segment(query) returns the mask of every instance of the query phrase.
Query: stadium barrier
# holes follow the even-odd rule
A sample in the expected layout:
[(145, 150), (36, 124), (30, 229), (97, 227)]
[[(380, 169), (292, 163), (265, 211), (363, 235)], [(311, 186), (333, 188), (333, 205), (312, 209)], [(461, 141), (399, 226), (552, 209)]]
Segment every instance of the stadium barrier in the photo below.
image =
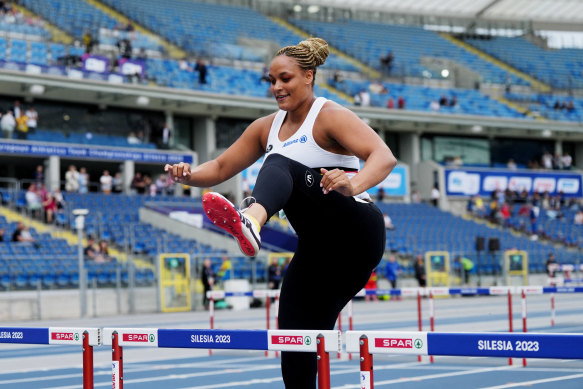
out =
[(402, 332), (394, 331), (347, 331), (345, 343), (347, 352), (360, 352), (360, 387), (364, 389), (374, 389), (373, 364), (373, 354), (397, 354), (459, 356), (534, 358), (574, 359), (583, 359), (583, 335), (575, 334), (546, 334), (536, 333), (524, 334), (490, 333)]
[(113, 389), (123, 389), (123, 347), (130, 346), (169, 348), (226, 349), (311, 352), (317, 352), (318, 384), (318, 389), (330, 389), (330, 373), (329, 352), (337, 352), (342, 348), (341, 335), (339, 331), (295, 330), (229, 330), (207, 329), (167, 329), (145, 328), (103, 328), (104, 344), (112, 346), (112, 379)]
[(75, 328), (59, 327), (39, 328), (17, 327), (0, 327), (0, 343), (27, 344), (64, 345), (78, 345), (82, 346), (83, 374), (83, 389), (94, 389), (93, 366), (93, 346), (101, 346), (101, 329), (97, 328)]

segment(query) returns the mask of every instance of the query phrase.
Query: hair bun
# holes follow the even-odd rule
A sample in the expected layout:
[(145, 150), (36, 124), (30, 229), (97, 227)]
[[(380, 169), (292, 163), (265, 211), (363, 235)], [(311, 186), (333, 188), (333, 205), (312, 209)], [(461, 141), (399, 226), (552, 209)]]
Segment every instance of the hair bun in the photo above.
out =
[(312, 54), (314, 59), (314, 65), (317, 67), (324, 64), (329, 54), (328, 45), (326, 41), (320, 38), (312, 37), (298, 43), (297, 47), (304, 47), (309, 50)]

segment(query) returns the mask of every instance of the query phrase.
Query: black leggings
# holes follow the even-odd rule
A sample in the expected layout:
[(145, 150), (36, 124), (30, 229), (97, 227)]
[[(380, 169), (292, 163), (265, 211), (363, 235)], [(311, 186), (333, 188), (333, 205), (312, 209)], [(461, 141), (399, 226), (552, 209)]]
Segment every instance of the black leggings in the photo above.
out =
[[(385, 231), (383, 215), (373, 203), (364, 203), (333, 191), (324, 195), (319, 185), (321, 178), (320, 172), (277, 154), (267, 157), (258, 175), (253, 195), (258, 203), (265, 207), (269, 218), (282, 208), (298, 236), (298, 246), (284, 278), (280, 294), (279, 325), (281, 329), (310, 329), (333, 330), (340, 311), (367, 282), (373, 270), (381, 260), (385, 245)], [(287, 389), (316, 389), (317, 366), (315, 353), (282, 352), (282, 376)]]

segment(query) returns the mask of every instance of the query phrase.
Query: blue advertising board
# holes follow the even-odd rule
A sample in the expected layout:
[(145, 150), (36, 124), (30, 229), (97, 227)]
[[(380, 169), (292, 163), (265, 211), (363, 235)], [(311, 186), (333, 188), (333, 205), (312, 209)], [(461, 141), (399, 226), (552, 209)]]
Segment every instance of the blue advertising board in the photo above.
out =
[(563, 334), (521, 334), (499, 333), (427, 333), (428, 355), (484, 356), (495, 357), (521, 357), (544, 358), (573, 359), (583, 359), (583, 335)]
[(0, 141), (0, 154), (15, 154), (33, 156), (56, 156), (70, 158), (87, 158), (99, 160), (111, 160), (120, 161), (131, 160), (136, 162), (159, 163), (177, 163), (182, 162), (193, 163), (193, 155), (172, 153), (157, 151), (144, 151), (110, 148), (94, 146), (90, 147), (81, 146), (49, 145), (45, 143), (40, 144), (21, 143), (6, 141)]
[(529, 193), (541, 193), (548, 192), (551, 196), (562, 192), (565, 197), (582, 197), (582, 178), (581, 174), (550, 171), (519, 171), (499, 169), (466, 169), (462, 168), (450, 169), (445, 168), (446, 195), (450, 196), (471, 196), (475, 195), (488, 196), (497, 189), (504, 190), (508, 189), (518, 192), (525, 190)]
[(24, 327), (20, 328), (14, 327), (0, 327), (0, 343), (10, 343), (33, 344), (49, 344), (49, 328), (28, 328)]
[(239, 349), (256, 350), (267, 350), (268, 346), (266, 330), (229, 330), (209, 329), (205, 330), (173, 329), (158, 329), (158, 347), (185, 348)]

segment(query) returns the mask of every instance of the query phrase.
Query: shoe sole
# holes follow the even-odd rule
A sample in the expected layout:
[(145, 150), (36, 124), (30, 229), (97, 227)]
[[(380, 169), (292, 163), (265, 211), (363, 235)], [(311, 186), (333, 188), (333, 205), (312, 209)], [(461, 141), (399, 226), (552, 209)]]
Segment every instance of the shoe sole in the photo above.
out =
[(228, 232), (237, 240), (241, 250), (246, 256), (254, 256), (257, 254), (255, 249), (250, 241), (245, 235), (241, 227), (242, 221), (232, 203), (221, 195), (214, 193), (206, 193), (202, 199), (203, 208), (208, 218), (218, 227)]

